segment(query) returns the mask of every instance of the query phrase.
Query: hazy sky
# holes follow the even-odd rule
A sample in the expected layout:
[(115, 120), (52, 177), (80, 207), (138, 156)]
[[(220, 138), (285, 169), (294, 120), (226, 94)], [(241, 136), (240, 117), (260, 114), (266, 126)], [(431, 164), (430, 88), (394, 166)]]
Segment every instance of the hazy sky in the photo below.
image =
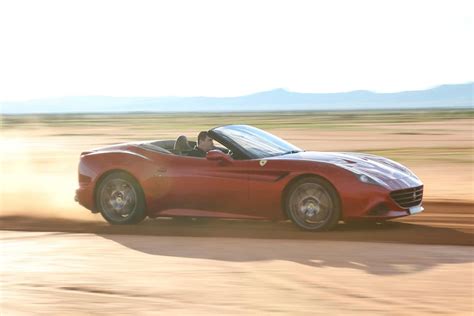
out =
[(279, 88), (302, 92), (333, 92), (363, 89), (386, 92), (427, 88), (444, 83), (462, 83), (474, 80), (473, 45), (474, 1), (294, 1), (224, 1), (198, 1), (82, 0), (76, 1), (0, 0), (0, 101), (66, 96), (93, 95), (124, 96), (232, 96)]

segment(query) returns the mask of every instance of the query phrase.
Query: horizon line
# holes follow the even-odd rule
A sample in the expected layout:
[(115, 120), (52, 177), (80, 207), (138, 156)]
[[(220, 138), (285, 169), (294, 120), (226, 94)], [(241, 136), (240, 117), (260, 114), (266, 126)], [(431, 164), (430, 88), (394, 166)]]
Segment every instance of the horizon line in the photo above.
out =
[(36, 101), (70, 98), (91, 98), (95, 97), (112, 98), (145, 98), (149, 99), (156, 98), (220, 98), (224, 99), (229, 98), (234, 98), (250, 96), (259, 94), (277, 91), (283, 91), (288, 93), (303, 94), (339, 94), (359, 92), (363, 92), (375, 94), (394, 94), (408, 92), (414, 92), (431, 90), (445, 86), (465, 85), (474, 84), (474, 80), (461, 83), (449, 83), (432, 86), (422, 89), (399, 90), (390, 92), (383, 92), (372, 90), (361, 89), (340, 91), (338, 92), (303, 92), (291, 90), (284, 88), (276, 88), (268, 90), (263, 90), (247, 94), (228, 96), (207, 96), (203, 95), (185, 96), (172, 95), (154, 96), (118, 96), (94, 94), (88, 95), (71, 95), (55, 96), (16, 100), (12, 101), (4, 100), (0, 100), (0, 105), (3, 103), (20, 103)]

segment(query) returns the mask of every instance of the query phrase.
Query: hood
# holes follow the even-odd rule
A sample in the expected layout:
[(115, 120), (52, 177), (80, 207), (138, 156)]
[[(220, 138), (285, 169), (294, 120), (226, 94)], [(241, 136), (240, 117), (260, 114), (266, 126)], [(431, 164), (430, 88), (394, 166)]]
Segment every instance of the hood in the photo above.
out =
[(414, 173), (404, 166), (392, 160), (379, 156), (368, 154), (359, 153), (333, 152), (324, 152), (307, 151), (280, 156), (275, 158), (281, 159), (302, 160), (329, 163), (345, 169), (357, 174), (364, 174), (381, 182), (391, 189), (395, 189), (418, 186), (422, 185), (421, 181), (418, 179)]

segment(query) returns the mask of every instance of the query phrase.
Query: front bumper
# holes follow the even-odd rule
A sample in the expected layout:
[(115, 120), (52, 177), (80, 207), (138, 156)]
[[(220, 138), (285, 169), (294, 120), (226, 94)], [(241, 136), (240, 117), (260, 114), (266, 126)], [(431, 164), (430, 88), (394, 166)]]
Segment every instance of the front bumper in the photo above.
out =
[[(349, 194), (345, 195), (343, 199), (344, 216), (343, 220), (385, 220), (417, 214), (423, 211), (422, 200), (422, 194), (418, 186), (410, 188), (406, 188), (399, 189), (398, 187), (394, 190), (390, 190), (377, 186), (367, 186), (362, 190), (351, 190)], [(410, 192), (410, 190), (415, 190), (416, 195), (407, 194), (413, 198), (409, 199), (405, 198), (405, 191)], [(397, 195), (400, 191), (404, 194), (401, 198)]]
[(351, 218), (349, 219), (366, 220), (375, 220), (373, 221), (382, 220), (388, 220), (411, 215), (418, 214), (424, 211), (424, 208), (421, 203), (418, 205), (412, 206), (408, 208), (402, 208), (395, 203), (390, 199), (388, 199), (384, 202), (376, 203), (373, 207), (369, 207), (367, 212), (361, 216), (356, 218)]

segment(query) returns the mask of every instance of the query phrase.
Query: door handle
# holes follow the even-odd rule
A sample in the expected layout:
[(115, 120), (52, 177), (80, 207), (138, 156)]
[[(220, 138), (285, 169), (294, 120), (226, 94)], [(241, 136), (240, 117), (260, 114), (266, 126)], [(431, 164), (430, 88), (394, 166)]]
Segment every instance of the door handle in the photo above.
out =
[(155, 173), (155, 176), (162, 176), (163, 173), (166, 173), (167, 169), (168, 168), (162, 167), (161, 167), (157, 169)]

